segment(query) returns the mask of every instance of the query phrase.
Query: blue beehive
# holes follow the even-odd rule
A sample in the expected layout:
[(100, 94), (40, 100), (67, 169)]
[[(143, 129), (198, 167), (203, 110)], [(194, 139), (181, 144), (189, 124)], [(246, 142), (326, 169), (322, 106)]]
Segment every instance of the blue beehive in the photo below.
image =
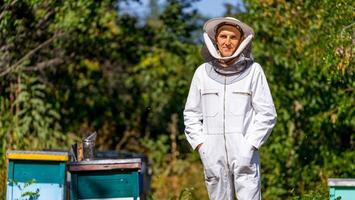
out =
[(94, 160), (75, 162), (71, 162), (69, 165), (69, 170), (71, 175), (70, 192), (70, 196), (72, 200), (83, 199), (130, 199), (135, 200), (139, 199), (139, 172), (141, 169), (141, 159), (103, 159), (101, 160)]
[(330, 200), (335, 200), (339, 199), (344, 200), (354, 200), (355, 198), (355, 179), (349, 179), (333, 178), (329, 178), (328, 181), (329, 190), (329, 194)]
[(68, 153), (66, 152), (31, 151), (7, 151), (8, 172), (7, 175), (7, 192), (6, 199), (9, 200), (21, 199), (54, 200), (61, 200), (65, 199), (66, 175), (66, 164), (68, 160)]

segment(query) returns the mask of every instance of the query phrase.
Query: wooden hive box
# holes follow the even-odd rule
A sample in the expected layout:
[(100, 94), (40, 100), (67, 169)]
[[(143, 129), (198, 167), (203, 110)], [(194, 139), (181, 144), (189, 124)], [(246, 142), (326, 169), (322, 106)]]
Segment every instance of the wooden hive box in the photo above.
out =
[(7, 192), (6, 199), (9, 200), (21, 199), (54, 200), (63, 200), (66, 196), (66, 164), (68, 160), (68, 152), (42, 151), (19, 151), (9, 150), (7, 153), (7, 162), (8, 166), (7, 181)]
[(139, 172), (141, 168), (141, 159), (103, 159), (101, 160), (96, 160), (73, 162), (69, 164), (69, 171), (71, 175), (70, 194), (70, 200), (85, 199), (92, 199), (99, 200), (97, 199), (128, 200), (139, 200)]
[(329, 178), (328, 180), (329, 194), (330, 200), (335, 200), (339, 199), (344, 200), (354, 200), (355, 198), (355, 179)]

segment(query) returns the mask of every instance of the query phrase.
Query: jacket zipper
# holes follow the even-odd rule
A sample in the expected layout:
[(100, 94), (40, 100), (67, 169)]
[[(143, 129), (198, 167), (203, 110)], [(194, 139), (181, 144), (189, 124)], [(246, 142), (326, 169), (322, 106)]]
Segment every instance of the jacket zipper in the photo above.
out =
[(226, 156), (227, 164), (228, 172), (230, 168), (229, 166), (229, 162), (227, 146), (226, 133), (226, 75), (224, 78), (224, 95), (223, 102), (224, 100), (223, 105), (223, 130), (224, 140), (225, 144), (224, 142)]

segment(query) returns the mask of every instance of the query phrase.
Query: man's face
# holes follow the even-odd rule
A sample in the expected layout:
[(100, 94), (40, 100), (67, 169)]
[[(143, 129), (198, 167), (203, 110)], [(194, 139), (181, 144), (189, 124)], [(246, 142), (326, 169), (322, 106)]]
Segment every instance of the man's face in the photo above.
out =
[(223, 25), (225, 26), (222, 26), (218, 29), (217, 34), (216, 40), (218, 48), (222, 57), (227, 57), (233, 55), (239, 45), (241, 38), (241, 34), (238, 29), (232, 26), (228, 25)]

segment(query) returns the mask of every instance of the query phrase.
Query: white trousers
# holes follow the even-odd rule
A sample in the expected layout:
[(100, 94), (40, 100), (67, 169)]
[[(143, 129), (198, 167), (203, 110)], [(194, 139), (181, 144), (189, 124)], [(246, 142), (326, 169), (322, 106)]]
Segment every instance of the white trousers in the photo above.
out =
[[(216, 135), (208, 138), (200, 147), (199, 152), (204, 169), (205, 181), (210, 200), (234, 200), (236, 196), (238, 200), (260, 200), (261, 198), (260, 172), (259, 155), (258, 151), (250, 145), (249, 146), (243, 142), (242, 146), (237, 144), (244, 140), (238, 140), (238, 142), (232, 142), (230, 144), (228, 140), (226, 143), (224, 138)], [(241, 133), (239, 137), (243, 137)]]

